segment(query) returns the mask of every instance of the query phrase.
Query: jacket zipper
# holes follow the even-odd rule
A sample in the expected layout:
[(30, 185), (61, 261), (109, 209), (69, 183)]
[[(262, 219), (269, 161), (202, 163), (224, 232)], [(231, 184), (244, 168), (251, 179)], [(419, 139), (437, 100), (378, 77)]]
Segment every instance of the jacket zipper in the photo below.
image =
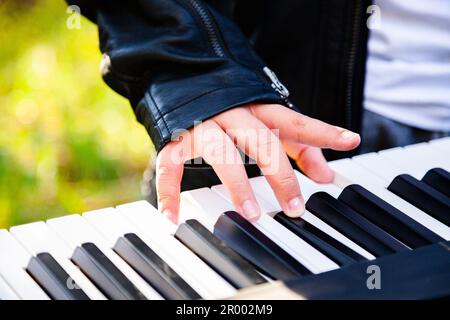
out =
[(289, 97), (290, 93), (287, 88), (283, 85), (276, 75), (271, 69), (266, 66), (263, 69), (264, 72), (271, 81), (272, 82), (271, 87), (279, 94), (281, 98), (284, 102), (289, 108), (294, 108), (293, 104), (289, 101), (288, 97)]
[[(216, 27), (214, 22), (211, 18), (210, 13), (208, 8), (203, 5), (200, 1), (196, 0), (187, 0), (198, 16), (202, 22), (205, 27), (208, 38), (209, 41), (213, 50), (216, 55), (223, 58), (226, 57), (225, 51), (221, 43), (216, 31)], [(263, 67), (263, 72), (268, 78), (271, 82), (271, 86), (279, 95), (282, 101), (290, 108), (294, 108), (293, 104), (288, 100), (289, 92), (285, 86), (281, 83), (274, 72), (267, 67)]]
[(345, 108), (346, 116), (346, 125), (348, 129), (352, 129), (352, 106), (353, 102), (352, 98), (353, 90), (353, 82), (355, 62), (357, 45), (357, 41), (359, 37), (359, 29), (361, 10), (361, 1), (356, 1), (355, 13), (352, 28), (351, 44), (350, 49), (348, 60), (347, 71), (347, 77), (346, 100), (346, 104)]
[(188, 0), (191, 6), (197, 14), (200, 19), (205, 27), (208, 37), (208, 38), (213, 50), (217, 56), (224, 58), (226, 56), (223, 48), (219, 40), (219, 38), (216, 32), (214, 24), (210, 16), (209, 10), (202, 4), (196, 0)]

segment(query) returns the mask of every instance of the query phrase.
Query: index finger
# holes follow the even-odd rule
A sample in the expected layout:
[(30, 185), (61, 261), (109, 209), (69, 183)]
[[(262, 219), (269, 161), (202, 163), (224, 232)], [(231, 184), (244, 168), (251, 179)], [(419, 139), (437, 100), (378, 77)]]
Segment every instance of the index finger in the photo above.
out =
[(328, 124), (324, 122), (301, 114), (295, 111), (279, 105), (263, 105), (259, 106), (252, 106), (251, 110), (253, 114), (270, 128), (275, 129), (279, 129), (279, 133), (280, 139), (293, 141), (322, 148), (328, 148), (340, 151), (347, 151), (356, 148), (360, 142), (360, 137), (358, 134), (346, 129)]

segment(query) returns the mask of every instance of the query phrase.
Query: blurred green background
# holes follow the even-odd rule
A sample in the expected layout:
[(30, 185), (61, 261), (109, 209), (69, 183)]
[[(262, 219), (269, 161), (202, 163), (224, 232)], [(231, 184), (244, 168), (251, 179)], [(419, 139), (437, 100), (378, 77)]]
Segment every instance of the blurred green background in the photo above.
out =
[(0, 212), (0, 228), (113, 205), (141, 198), (140, 181), (153, 147), (143, 127), (137, 123), (127, 100), (116, 94), (103, 83), (99, 71), (100, 55), (96, 26), (82, 17), (79, 29), (69, 29), (66, 23), (69, 16), (64, 0), (0, 0)]

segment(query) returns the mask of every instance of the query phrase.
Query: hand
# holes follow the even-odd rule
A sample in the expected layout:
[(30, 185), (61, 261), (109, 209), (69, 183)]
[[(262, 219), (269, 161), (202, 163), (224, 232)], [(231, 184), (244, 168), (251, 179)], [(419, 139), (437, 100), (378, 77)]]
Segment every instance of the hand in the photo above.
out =
[(252, 104), (228, 110), (184, 132), (162, 149), (157, 157), (156, 180), (159, 210), (170, 219), (176, 223), (178, 219), (180, 196), (180, 186), (185, 160), (201, 157), (210, 164), (231, 195), (235, 210), (252, 222), (257, 220), (261, 213), (250, 184), (240, 155), (236, 147), (243, 151), (256, 162), (273, 190), (284, 212), (291, 217), (298, 217), (304, 210), (304, 202), (298, 182), (287, 155), (296, 160), (299, 167), (312, 179), (321, 183), (331, 182), (334, 174), (329, 168), (320, 148), (329, 148), (341, 151), (352, 150), (360, 144), (360, 136), (348, 130), (325, 123), (298, 113), (281, 105), (260, 105)]

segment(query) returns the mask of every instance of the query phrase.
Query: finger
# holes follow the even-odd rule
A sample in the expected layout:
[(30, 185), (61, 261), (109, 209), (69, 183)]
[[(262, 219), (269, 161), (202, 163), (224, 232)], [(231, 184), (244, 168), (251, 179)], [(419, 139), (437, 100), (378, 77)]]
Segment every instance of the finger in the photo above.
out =
[(283, 149), (279, 140), (263, 123), (256, 118), (246, 109), (235, 109), (227, 115), (226, 113), (214, 118), (222, 128), (227, 128), (226, 133), (232, 137), (237, 146), (248, 155), (255, 160), (271, 186), (281, 206), (286, 214), (292, 217), (298, 217), (304, 212), (304, 202), (297, 179), (287, 156)]
[(218, 125), (212, 121), (207, 121), (197, 128), (194, 132), (194, 137), (196, 153), (201, 149), (200, 154), (207, 163), (211, 165), (219, 178), (227, 189), (231, 197), (233, 203), (237, 211), (248, 220), (255, 221), (260, 217), (260, 210), (247, 176), (242, 160), (241, 156), (232, 141)]
[(302, 144), (287, 141), (283, 141), (283, 145), (287, 153), (291, 158), (295, 160), (298, 167), (310, 178), (315, 181), (319, 183), (329, 183), (333, 180), (334, 176), (333, 171), (329, 167), (325, 158), (320, 148), (307, 146)]
[(179, 222), (178, 221), (180, 196), (180, 186), (183, 173), (184, 164), (183, 143), (174, 141), (166, 145), (159, 153), (157, 157), (156, 168), (156, 182), (158, 202), (158, 208), (164, 215), (175, 223)]
[(270, 128), (279, 129), (280, 135), (280, 139), (294, 141), (305, 144), (322, 148), (328, 148), (340, 151), (345, 151), (355, 149), (360, 143), (360, 136), (353, 132), (343, 128), (331, 125), (316, 119), (314, 119), (287, 108), (280, 105), (258, 105), (250, 107), (253, 114)]

